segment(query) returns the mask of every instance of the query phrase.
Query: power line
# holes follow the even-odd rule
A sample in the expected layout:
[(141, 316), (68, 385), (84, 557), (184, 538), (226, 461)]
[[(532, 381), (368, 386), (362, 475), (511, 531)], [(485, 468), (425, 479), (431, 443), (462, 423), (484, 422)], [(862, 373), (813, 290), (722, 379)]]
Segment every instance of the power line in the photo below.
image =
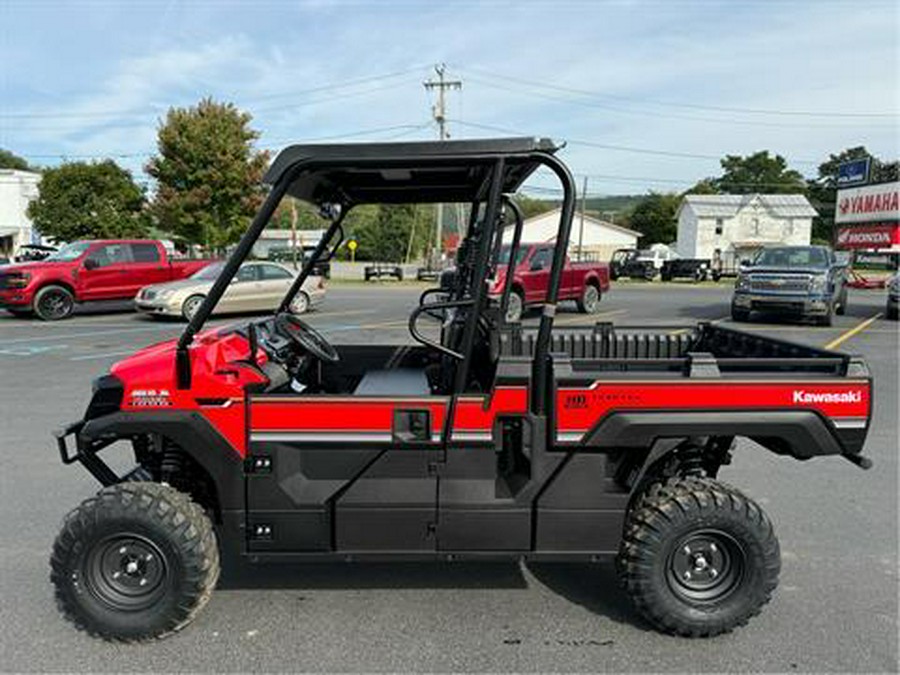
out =
[[(677, 151), (659, 150), (652, 149), (601, 143), (587, 140), (566, 138), (565, 143), (571, 145), (578, 145), (614, 151), (682, 158), (720, 161), (722, 156)], [(454, 123), (464, 126), (502, 133), (523, 136), (531, 136), (535, 134), (497, 126), (471, 122), (455, 119)], [(818, 165), (819, 161), (811, 160), (800, 160), (796, 159), (791, 162), (798, 164)]]
[(486, 76), (521, 84), (585, 96), (669, 107), (741, 114), (798, 117), (844, 118), (854, 119), (865, 118), (883, 118), (894, 119), (900, 116), (897, 112), (873, 112), (869, 113), (851, 112), (790, 110), (720, 106), (637, 98), (569, 87), (534, 81), (497, 73), (478, 68), (472, 68), (464, 66), (456, 66), (459, 70), (472, 73), (480, 73)]
[[(328, 85), (320, 85), (306, 89), (251, 97), (248, 101), (261, 101), (294, 96), (300, 96), (337, 89), (342, 89), (398, 77), (417, 71), (421, 71), (425, 67), (420, 65), (413, 67), (379, 75), (356, 79)], [(26, 112), (0, 112), (0, 118), (12, 119), (23, 118), (27, 119), (44, 118), (95, 118), (118, 117), (155, 114), (168, 109), (168, 107), (150, 105), (145, 107), (114, 111), (83, 113), (48, 113)]]

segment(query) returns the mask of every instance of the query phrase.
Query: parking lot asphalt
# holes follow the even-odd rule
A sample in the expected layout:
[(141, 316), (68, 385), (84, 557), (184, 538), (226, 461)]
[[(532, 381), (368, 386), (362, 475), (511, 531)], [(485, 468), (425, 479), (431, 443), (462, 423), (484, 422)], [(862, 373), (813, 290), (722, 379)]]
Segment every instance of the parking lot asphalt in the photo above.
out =
[[(63, 515), (96, 490), (93, 480), (79, 467), (60, 464), (50, 431), (83, 415), (92, 379), (136, 348), (178, 335), (184, 324), (152, 321), (116, 304), (82, 310), (73, 319), (55, 324), (16, 319), (0, 311), (0, 607), (0, 671), (182, 672), (297, 671), (671, 671), (897, 672), (898, 659), (898, 324), (876, 316), (884, 309), (884, 292), (853, 291), (847, 313), (828, 328), (767, 320), (738, 327), (817, 346), (839, 342), (837, 349), (864, 355), (875, 377), (875, 412), (865, 451), (875, 468), (866, 472), (837, 457), (801, 462), (772, 454), (748, 442), (740, 445), (720, 477), (750, 493), (769, 512), (781, 542), (783, 563), (780, 587), (772, 603), (745, 628), (711, 640), (687, 640), (656, 634), (631, 611), (608, 565), (433, 564), (308, 566), (264, 569), (254, 578), (224, 581), (198, 619), (181, 633), (159, 642), (130, 646), (107, 644), (78, 633), (57, 615), (48, 578), (48, 553)], [(335, 343), (409, 341), (406, 320), (422, 287), (384, 283), (370, 286), (333, 284), (324, 306), (308, 318)], [(729, 287), (622, 284), (605, 296), (597, 319), (623, 324), (688, 325), (700, 319), (728, 323)], [(591, 322), (569, 307), (558, 315), (559, 325)], [(849, 330), (874, 316), (867, 328), (846, 338)]]

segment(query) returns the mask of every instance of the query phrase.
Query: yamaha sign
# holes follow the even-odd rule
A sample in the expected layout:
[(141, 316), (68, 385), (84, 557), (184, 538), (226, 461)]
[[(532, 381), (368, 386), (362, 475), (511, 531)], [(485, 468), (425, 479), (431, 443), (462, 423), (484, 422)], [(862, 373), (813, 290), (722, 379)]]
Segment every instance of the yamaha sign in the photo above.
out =
[(893, 182), (839, 190), (837, 193), (835, 219), (835, 224), (869, 223), (900, 220), (900, 182)]

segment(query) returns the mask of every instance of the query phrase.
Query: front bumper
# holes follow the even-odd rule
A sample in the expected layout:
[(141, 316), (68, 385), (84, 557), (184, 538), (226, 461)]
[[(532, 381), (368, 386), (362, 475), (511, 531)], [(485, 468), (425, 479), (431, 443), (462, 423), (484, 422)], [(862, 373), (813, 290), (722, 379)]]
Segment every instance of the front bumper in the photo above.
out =
[(732, 301), (733, 306), (740, 309), (770, 313), (777, 313), (810, 316), (828, 315), (831, 307), (830, 296), (820, 295), (768, 293), (735, 291)]
[(180, 309), (172, 306), (167, 302), (155, 300), (151, 301), (136, 299), (134, 303), (137, 310), (143, 313), (164, 316), (180, 316)]
[(0, 291), (0, 308), (5, 308), (9, 307), (15, 309), (23, 309), (30, 308), (32, 304), (33, 296), (30, 290), (26, 288), (5, 288)]

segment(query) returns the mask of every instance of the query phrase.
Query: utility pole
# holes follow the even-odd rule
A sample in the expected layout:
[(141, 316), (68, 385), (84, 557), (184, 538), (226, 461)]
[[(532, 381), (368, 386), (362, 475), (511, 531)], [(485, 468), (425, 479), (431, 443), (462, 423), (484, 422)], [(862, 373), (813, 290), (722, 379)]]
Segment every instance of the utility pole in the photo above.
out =
[[(445, 140), (449, 138), (449, 134), (446, 129), (446, 115), (445, 90), (461, 90), (463, 81), (445, 79), (446, 64), (439, 64), (434, 67), (438, 80), (429, 79), (423, 83), (426, 90), (437, 90), (437, 101), (432, 107), (432, 114), (434, 119), (438, 124), (440, 140)], [(437, 252), (437, 259), (435, 263), (439, 266), (443, 250), (442, 238), (443, 203), (438, 203), (436, 209), (436, 237), (435, 244)]]
[(578, 246), (578, 259), (580, 262), (583, 258), (583, 242), (584, 226), (585, 212), (588, 178), (586, 175), (583, 180), (583, 184), (580, 208), (580, 222)]

